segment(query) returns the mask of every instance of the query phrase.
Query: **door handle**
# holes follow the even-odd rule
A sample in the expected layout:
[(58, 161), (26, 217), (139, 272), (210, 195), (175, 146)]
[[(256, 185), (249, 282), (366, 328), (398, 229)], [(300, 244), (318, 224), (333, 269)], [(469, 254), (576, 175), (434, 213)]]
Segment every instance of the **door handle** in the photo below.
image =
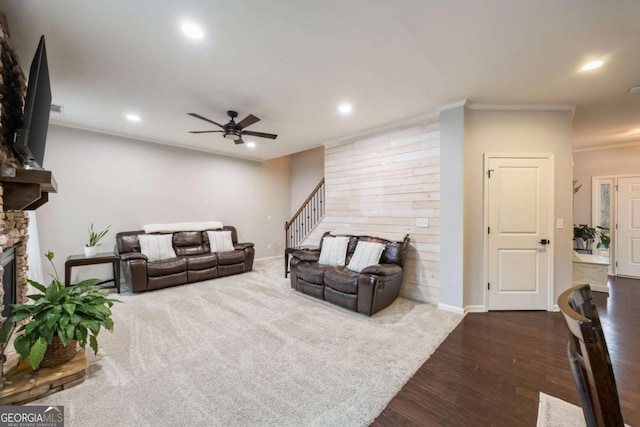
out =
[(546, 239), (541, 239), (539, 243), (542, 245), (546, 245), (551, 243), (550, 240)]

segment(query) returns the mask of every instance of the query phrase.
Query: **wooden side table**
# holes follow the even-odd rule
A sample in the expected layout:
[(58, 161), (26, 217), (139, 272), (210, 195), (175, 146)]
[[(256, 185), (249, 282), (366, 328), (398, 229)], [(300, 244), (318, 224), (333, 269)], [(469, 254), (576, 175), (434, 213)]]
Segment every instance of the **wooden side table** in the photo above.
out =
[(107, 283), (113, 281), (117, 292), (120, 293), (120, 257), (114, 252), (103, 252), (94, 256), (88, 257), (83, 254), (77, 255), (70, 255), (65, 262), (65, 285), (70, 285), (71, 275), (71, 269), (74, 267), (110, 263), (112, 264), (114, 277), (112, 279), (108, 279), (98, 283), (99, 284)]

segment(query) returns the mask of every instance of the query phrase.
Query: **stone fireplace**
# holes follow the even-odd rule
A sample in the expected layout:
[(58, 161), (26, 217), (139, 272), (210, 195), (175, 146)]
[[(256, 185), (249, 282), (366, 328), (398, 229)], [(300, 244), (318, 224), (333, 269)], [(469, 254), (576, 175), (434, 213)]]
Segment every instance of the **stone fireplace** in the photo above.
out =
[[(15, 274), (14, 291), (13, 299), (18, 303), (23, 303), (27, 301), (27, 278), (28, 264), (27, 260), (28, 218), (27, 213), (23, 211), (3, 211), (1, 215), (0, 241), (3, 254), (7, 251), (14, 251), (13, 268)], [(4, 378), (6, 367), (15, 366), (18, 356), (13, 347), (13, 340), (10, 340), (3, 352), (7, 362), (2, 363), (0, 358), (0, 366), (2, 369), (2, 378)], [(0, 289), (0, 310), (4, 313), (6, 304), (11, 304), (12, 302), (5, 299), (4, 281), (5, 277), (5, 267), (0, 266), (0, 279), (3, 285)], [(0, 324), (5, 321), (5, 317), (0, 317)]]
[[(10, 209), (16, 194), (17, 184), (5, 182), (4, 177), (6, 168), (12, 168), (18, 171), (24, 169), (10, 147), (15, 130), (22, 126), (22, 112), (25, 94), (26, 80), (10, 41), (6, 17), (0, 11), (0, 93), (1, 97), (0, 112), (0, 247), (3, 251), (12, 248), (14, 252), (15, 285), (13, 298), (18, 303), (26, 303), (28, 265), (27, 261), (28, 215), (24, 210)], [(3, 362), (4, 357), (0, 356), (0, 388), (4, 381), (5, 367), (14, 364), (9, 362), (17, 359), (12, 340), (6, 345), (5, 354), (8, 362)], [(5, 295), (4, 286), (0, 286), (0, 312), (4, 312), (5, 304), (9, 304), (14, 301), (5, 301)], [(0, 281), (4, 276), (4, 267), (0, 267)], [(0, 315), (0, 324), (4, 323), (5, 318)]]

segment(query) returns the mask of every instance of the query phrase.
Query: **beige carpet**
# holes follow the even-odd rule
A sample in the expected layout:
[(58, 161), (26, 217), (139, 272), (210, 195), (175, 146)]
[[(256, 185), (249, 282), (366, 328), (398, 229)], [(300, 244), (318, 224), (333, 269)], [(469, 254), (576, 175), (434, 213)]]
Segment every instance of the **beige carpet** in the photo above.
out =
[[(560, 399), (540, 392), (539, 409), (538, 414), (537, 427), (582, 427), (586, 426), (583, 413), (582, 408)], [(626, 423), (625, 426), (630, 427)]]
[(401, 299), (370, 318), (294, 292), (282, 275), (282, 259), (258, 260), (250, 273), (141, 294), (121, 294), (120, 299), (125, 302), (114, 307), (115, 329), (113, 335), (103, 331), (100, 336), (101, 351), (95, 359), (91, 351), (89, 376), (83, 384), (50, 396), (32, 404), (64, 405), (68, 426), (248, 426), (263, 425), (286, 426), (366, 426), (375, 418), (404, 384), (461, 320), (462, 316), (439, 310), (431, 305)]

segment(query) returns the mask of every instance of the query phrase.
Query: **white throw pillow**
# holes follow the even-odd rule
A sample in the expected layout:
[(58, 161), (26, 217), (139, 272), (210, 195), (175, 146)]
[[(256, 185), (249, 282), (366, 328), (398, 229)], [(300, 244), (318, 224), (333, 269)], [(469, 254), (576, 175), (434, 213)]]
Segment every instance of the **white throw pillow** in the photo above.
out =
[(352, 257), (347, 267), (350, 271), (360, 272), (365, 268), (372, 265), (378, 264), (385, 247), (385, 245), (381, 243), (363, 241), (359, 241)]
[(155, 261), (175, 258), (176, 254), (172, 245), (172, 234), (148, 235), (141, 234), (138, 237), (142, 253), (147, 257), (149, 261)]
[(323, 237), (322, 247), (318, 263), (323, 265), (336, 266), (344, 266), (345, 264), (346, 255), (349, 238), (345, 236), (339, 237)]
[(235, 250), (232, 240), (231, 235), (231, 230), (225, 231), (207, 231), (208, 236), (211, 250), (212, 253), (230, 252)]

